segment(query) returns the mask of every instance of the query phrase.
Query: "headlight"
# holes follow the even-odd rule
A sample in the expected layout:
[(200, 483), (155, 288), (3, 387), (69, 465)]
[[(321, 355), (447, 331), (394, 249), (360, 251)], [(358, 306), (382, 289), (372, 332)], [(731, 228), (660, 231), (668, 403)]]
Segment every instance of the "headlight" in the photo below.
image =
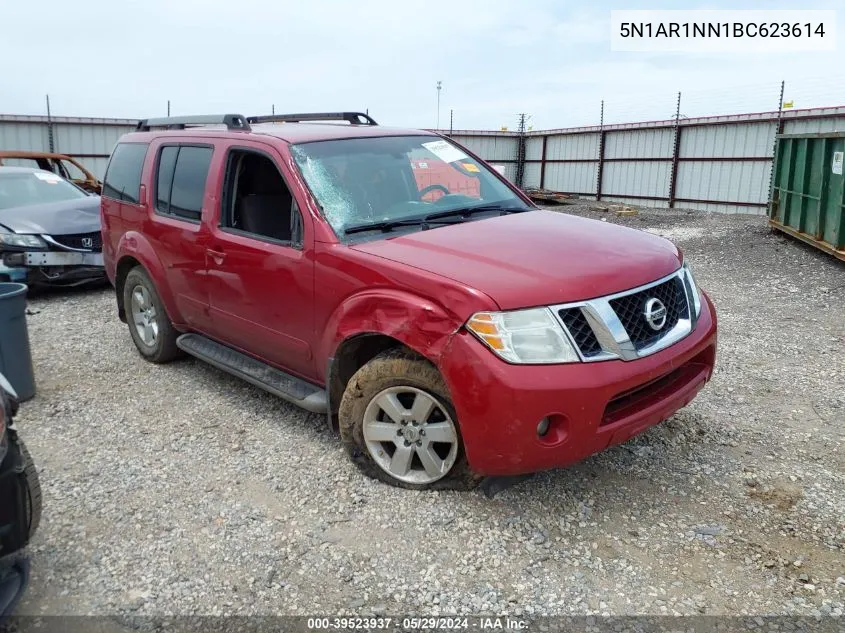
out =
[(466, 327), (504, 361), (520, 364), (548, 364), (577, 362), (579, 358), (566, 336), (562, 328), (547, 308), (539, 308), (505, 312), (485, 312), (477, 313), (470, 318)]
[(0, 233), (0, 246), (9, 246), (19, 248), (46, 248), (46, 243), (39, 237), (35, 235), (24, 235), (12, 233)]
[(689, 265), (685, 263), (683, 268), (684, 268), (685, 281), (687, 285), (689, 293), (692, 298), (694, 312), (694, 316), (696, 319), (699, 317), (701, 309), (701, 302), (700, 293)]

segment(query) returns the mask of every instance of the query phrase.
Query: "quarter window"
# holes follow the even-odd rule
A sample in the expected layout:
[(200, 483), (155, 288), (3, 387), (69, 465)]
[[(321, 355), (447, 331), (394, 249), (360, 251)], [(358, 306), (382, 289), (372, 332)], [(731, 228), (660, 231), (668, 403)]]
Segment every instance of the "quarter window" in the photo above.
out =
[(163, 148), (160, 153), (157, 169), (156, 184), (156, 208), (163, 213), (169, 213), (169, 209), (173, 175), (179, 147), (175, 146), (168, 146)]

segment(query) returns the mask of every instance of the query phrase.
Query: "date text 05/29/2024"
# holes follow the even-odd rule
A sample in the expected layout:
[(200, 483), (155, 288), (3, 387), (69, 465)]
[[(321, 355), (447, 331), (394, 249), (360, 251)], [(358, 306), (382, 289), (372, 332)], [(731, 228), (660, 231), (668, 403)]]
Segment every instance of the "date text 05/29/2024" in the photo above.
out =
[(409, 617), (401, 618), (379, 617), (338, 617), (308, 618), (307, 625), (308, 629), (313, 631), (348, 630), (375, 631), (379, 630), (392, 631), (446, 631), (453, 630), (528, 631), (528, 625), (526, 621), (509, 616), (493, 617), (456, 617)]

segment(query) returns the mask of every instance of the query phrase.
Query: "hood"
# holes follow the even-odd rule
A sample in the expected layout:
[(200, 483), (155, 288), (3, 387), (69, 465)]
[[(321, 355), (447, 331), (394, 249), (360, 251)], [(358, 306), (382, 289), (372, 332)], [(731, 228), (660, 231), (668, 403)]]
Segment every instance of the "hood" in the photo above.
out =
[(100, 231), (100, 199), (98, 195), (66, 201), (10, 208), (0, 210), (0, 227), (21, 234), (41, 234), (54, 235), (87, 233)]
[(434, 273), (482, 291), (494, 300), (502, 310), (583, 300), (622, 291), (654, 281), (677, 270), (681, 264), (681, 254), (671, 241), (642, 231), (599, 221), (548, 211), (534, 211), (439, 227), (402, 236), (356, 244), (354, 249)]

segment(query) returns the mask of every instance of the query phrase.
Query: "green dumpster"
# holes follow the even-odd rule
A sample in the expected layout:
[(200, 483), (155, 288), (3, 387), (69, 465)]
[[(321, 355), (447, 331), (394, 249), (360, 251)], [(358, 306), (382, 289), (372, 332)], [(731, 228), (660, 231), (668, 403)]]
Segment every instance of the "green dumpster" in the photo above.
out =
[(768, 210), (770, 225), (784, 232), (811, 244), (845, 261), (845, 176), (843, 172), (845, 153), (845, 131), (829, 133), (801, 134), (783, 134), (777, 136), (771, 195)]

